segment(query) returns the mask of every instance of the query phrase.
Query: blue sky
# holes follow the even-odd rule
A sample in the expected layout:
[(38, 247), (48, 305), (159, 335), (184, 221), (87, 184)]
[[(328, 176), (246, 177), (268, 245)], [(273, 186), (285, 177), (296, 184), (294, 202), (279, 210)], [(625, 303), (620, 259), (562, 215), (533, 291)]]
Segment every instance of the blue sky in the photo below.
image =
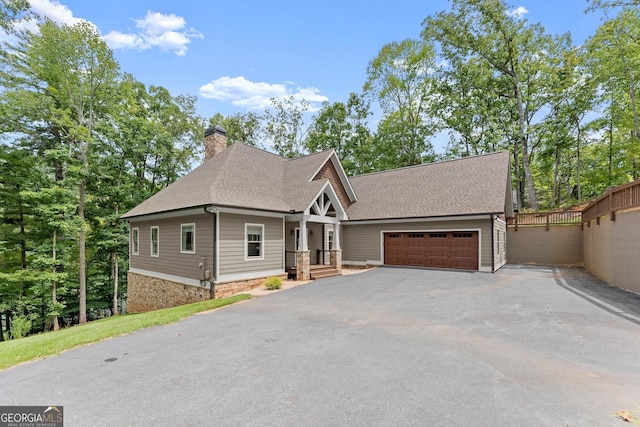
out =
[[(99, 1), (75, 0), (30, 0), (33, 10), (56, 21), (71, 24), (80, 18), (94, 24), (114, 51), (122, 70), (130, 73), (145, 84), (165, 86), (173, 95), (184, 94), (198, 95), (198, 113), (207, 118), (218, 112), (225, 115), (250, 111), (262, 113), (269, 98), (293, 95), (304, 97), (317, 109), (322, 101), (346, 101), (350, 92), (360, 92), (366, 77), (366, 66), (385, 43), (419, 37), (423, 18), (450, 7), (447, 0), (386, 0), (326, 0), (320, 1), (250, 0), (216, 1), (194, 0), (173, 1), (165, 0), (121, 0)], [(551, 35), (571, 31), (575, 44), (580, 44), (593, 33), (601, 22), (598, 14), (583, 14), (587, 0), (522, 0), (513, 2), (513, 10), (519, 9), (530, 22), (540, 22)]]

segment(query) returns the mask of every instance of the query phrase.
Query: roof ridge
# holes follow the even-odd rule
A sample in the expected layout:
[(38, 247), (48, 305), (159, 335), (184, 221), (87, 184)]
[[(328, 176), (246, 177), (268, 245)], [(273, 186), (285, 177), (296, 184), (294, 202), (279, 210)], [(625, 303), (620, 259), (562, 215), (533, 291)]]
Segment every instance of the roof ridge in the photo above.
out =
[(510, 152), (507, 150), (501, 150), (495, 152), (479, 154), (478, 155), (462, 157), (451, 159), (442, 160), (429, 163), (424, 163), (416, 165), (413, 165), (379, 171), (348, 177), (349, 179), (369, 176), (386, 173), (428, 166), (454, 162), (460, 161), (495, 155)]
[(321, 154), (333, 151), (336, 151), (332, 148), (328, 149), (317, 152), (299, 156), (300, 157), (288, 158), (284, 158), (285, 160), (290, 161), (300, 160), (303, 159), (317, 156)]

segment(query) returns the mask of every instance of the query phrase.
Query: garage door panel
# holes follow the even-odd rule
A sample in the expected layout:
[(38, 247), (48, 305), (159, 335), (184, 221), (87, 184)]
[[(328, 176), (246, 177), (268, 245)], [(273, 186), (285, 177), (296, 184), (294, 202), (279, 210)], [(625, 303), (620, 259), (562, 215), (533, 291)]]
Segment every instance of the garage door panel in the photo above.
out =
[(478, 232), (450, 232), (397, 232), (384, 234), (385, 264), (394, 265), (420, 266), (440, 268), (449, 268), (478, 270)]

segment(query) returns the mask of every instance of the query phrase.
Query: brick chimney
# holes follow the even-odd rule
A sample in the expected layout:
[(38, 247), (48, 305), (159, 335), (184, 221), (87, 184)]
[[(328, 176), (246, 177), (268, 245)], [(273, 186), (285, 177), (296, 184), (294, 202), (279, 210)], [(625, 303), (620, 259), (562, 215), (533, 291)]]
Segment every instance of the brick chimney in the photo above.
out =
[(215, 125), (205, 130), (205, 137), (204, 141), (205, 149), (205, 153), (204, 160), (206, 161), (210, 159), (219, 153), (226, 148), (227, 144), (227, 138), (226, 131), (223, 127), (219, 125)]

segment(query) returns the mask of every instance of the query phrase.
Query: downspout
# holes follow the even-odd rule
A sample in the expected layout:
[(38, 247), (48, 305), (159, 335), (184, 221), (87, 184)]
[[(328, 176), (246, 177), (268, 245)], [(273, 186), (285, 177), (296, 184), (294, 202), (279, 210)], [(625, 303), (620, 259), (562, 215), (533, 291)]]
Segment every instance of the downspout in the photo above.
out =
[(213, 242), (212, 253), (212, 265), (211, 269), (212, 273), (212, 276), (209, 283), (210, 287), (210, 299), (215, 299), (215, 281), (217, 278), (218, 273), (217, 270), (217, 258), (218, 254), (216, 253), (217, 225), (217, 210), (215, 206), (208, 206), (204, 208), (205, 212), (212, 215), (213, 223), (213, 237), (212, 244)]
[(495, 219), (493, 214), (492, 213), (490, 222), (491, 226), (491, 247), (492, 273), (495, 273), (495, 236), (494, 223)]

